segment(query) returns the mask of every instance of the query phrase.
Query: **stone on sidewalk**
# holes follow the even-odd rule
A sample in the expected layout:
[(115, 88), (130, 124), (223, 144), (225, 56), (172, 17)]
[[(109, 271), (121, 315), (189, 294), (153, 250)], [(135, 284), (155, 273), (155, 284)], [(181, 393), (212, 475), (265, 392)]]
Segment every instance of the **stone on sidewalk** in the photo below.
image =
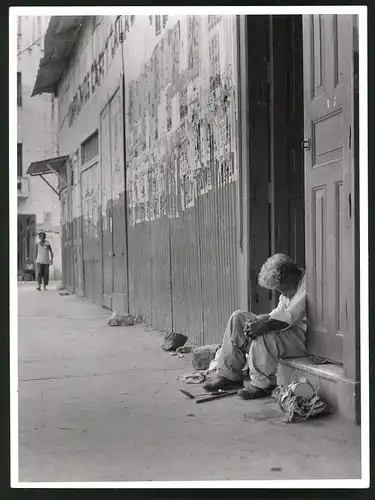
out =
[(211, 345), (207, 345), (196, 348), (193, 352), (192, 365), (197, 370), (204, 370), (208, 369), (211, 361), (215, 359), (215, 355), (220, 346), (219, 344), (213, 344)]
[(174, 351), (185, 344), (187, 340), (187, 336), (179, 333), (173, 333), (175, 332), (171, 333), (167, 333), (165, 336), (165, 340), (161, 348), (167, 351)]
[(130, 314), (124, 315), (118, 315), (115, 310), (109, 319), (108, 322), (109, 327), (110, 326), (131, 326), (135, 324), (135, 320), (134, 316)]

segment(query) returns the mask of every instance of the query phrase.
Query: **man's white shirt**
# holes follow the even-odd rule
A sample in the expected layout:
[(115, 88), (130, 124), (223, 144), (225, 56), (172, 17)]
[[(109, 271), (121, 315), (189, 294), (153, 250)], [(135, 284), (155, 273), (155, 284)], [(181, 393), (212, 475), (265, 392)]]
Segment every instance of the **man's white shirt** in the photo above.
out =
[(290, 299), (283, 295), (280, 295), (279, 301), (277, 306), (270, 314), (270, 319), (277, 320), (288, 324), (288, 329), (292, 326), (298, 326), (306, 332), (307, 328), (306, 307), (306, 275), (304, 273), (300, 280), (298, 288), (294, 296)]

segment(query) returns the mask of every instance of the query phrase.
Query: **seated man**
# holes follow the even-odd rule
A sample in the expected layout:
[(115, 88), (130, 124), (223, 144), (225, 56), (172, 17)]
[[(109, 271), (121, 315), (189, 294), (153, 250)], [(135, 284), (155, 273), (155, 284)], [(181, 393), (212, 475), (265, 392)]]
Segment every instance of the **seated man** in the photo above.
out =
[(257, 315), (246, 311), (236, 311), (231, 315), (226, 328), (218, 361), (215, 378), (202, 387), (209, 391), (216, 391), (220, 389), (231, 389), (242, 386), (242, 371), (246, 363), (246, 353), (249, 353), (249, 363), (250, 385), (237, 393), (244, 399), (253, 399), (263, 397), (271, 393), (276, 385), (276, 375), (279, 358), (297, 357), (306, 355), (306, 341), (305, 337), (307, 328), (306, 315), (306, 283), (304, 271), (296, 266), (292, 259), (282, 254), (274, 254), (263, 265), (258, 278), (259, 285), (267, 289), (276, 290), (281, 293), (278, 305), (270, 314)]

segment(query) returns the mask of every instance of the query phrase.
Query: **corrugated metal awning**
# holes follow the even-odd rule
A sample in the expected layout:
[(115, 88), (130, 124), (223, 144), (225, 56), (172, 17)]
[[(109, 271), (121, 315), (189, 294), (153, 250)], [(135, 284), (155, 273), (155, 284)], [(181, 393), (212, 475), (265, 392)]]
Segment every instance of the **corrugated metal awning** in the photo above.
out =
[(60, 169), (64, 166), (66, 161), (70, 157), (67, 155), (63, 156), (57, 156), (54, 158), (48, 158), (48, 160), (35, 161), (31, 163), (26, 173), (31, 176), (35, 175), (56, 174), (58, 173)]
[(39, 175), (43, 175), (51, 173), (57, 174), (64, 165), (69, 156), (66, 155), (62, 156), (31, 163), (27, 171), (27, 175), (34, 176)]
[(57, 83), (61, 76), (75, 43), (84, 18), (83, 16), (52, 16), (46, 33), (44, 42), (45, 50), (45, 55), (40, 61), (39, 69), (33, 91), (32, 96), (44, 93), (54, 93)]
[[(27, 171), (27, 175), (34, 176), (39, 176), (60, 198), (61, 191), (67, 186), (66, 169), (64, 169), (66, 162), (69, 157), (70, 156), (66, 155), (62, 156), (31, 163)], [(55, 187), (49, 182), (43, 176), (50, 173), (56, 174), (59, 180), (57, 188)]]

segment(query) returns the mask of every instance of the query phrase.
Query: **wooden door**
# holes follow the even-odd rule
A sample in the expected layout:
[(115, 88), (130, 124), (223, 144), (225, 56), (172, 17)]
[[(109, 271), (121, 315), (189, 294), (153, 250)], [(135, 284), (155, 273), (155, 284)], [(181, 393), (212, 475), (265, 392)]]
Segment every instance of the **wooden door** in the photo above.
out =
[(270, 127), (270, 159), (272, 190), (272, 224), (271, 228), (272, 248), (272, 253), (284, 253), (293, 258), (299, 267), (305, 267), (304, 210), (304, 175), (303, 152), (301, 146), (304, 136), (303, 121), (303, 67), (302, 16), (288, 16), (278, 15), (271, 18), (271, 31), (270, 42), (271, 66), (270, 97), (272, 113)]
[(97, 210), (99, 193), (98, 162), (81, 172), (81, 189), (83, 225), (83, 259), (85, 272), (84, 277), (85, 296), (92, 301), (101, 300), (101, 292), (102, 288), (100, 267), (101, 263), (100, 254), (100, 244), (98, 235), (97, 220)]
[(111, 157), (110, 134), (110, 107), (109, 104), (104, 108), (100, 118), (101, 170), (101, 175), (102, 197), (101, 201), (102, 209), (102, 241), (103, 275), (103, 306), (112, 309), (112, 296), (114, 288), (114, 273), (113, 250), (113, 227), (112, 204), (112, 176)]
[(123, 131), (122, 94), (121, 87), (113, 97), (110, 103), (110, 133), (111, 155), (111, 186), (113, 229), (113, 264), (114, 272), (113, 289), (112, 308), (121, 314), (128, 311), (127, 276), (126, 213), (125, 178)]
[(78, 295), (82, 297), (84, 296), (83, 262), (82, 241), (82, 223), (81, 198), (79, 178), (80, 162), (79, 150), (73, 157), (72, 163), (73, 177), (73, 185), (71, 190), (72, 198), (72, 221), (73, 251), (73, 265), (74, 287), (74, 292)]
[(32, 260), (34, 268), (35, 270), (35, 256), (36, 234), (36, 216), (33, 214), (28, 215), (24, 214), (18, 214), (18, 271), (23, 277), (23, 279), (32, 279), (33, 274), (23, 273), (27, 267), (28, 258)]
[(353, 311), (354, 291), (353, 229), (351, 220), (352, 186), (354, 172), (352, 156), (353, 130), (353, 17), (348, 15), (310, 15), (303, 18), (305, 133), (305, 205), (306, 259), (309, 331), (309, 352), (340, 362), (343, 360), (343, 336), (355, 334), (350, 329), (351, 320), (348, 316), (348, 311)]
[(62, 283), (66, 289), (68, 286), (68, 266), (66, 245), (68, 232), (67, 207), (68, 203), (67, 198), (68, 189), (66, 189), (61, 192), (60, 196), (61, 204), (61, 214), (60, 218), (61, 228), (61, 249), (62, 271)]
[(72, 205), (72, 188), (68, 187), (61, 193), (62, 207), (62, 260), (63, 282), (64, 287), (70, 291), (74, 291), (74, 265), (73, 250)]
[(273, 306), (272, 293), (258, 285), (258, 274), (262, 265), (271, 253), (271, 228), (270, 169), (269, 161), (271, 144), (269, 119), (270, 115), (269, 82), (270, 77), (268, 59), (270, 51), (270, 16), (246, 16), (247, 60), (248, 69), (246, 73), (248, 98), (249, 98), (248, 111), (249, 120), (248, 127), (248, 137), (244, 137), (242, 141), (247, 141), (249, 150), (248, 186), (249, 194), (249, 275), (249, 307), (251, 311), (258, 314), (270, 311)]
[(114, 310), (121, 315), (128, 311), (127, 249), (126, 224), (125, 170), (124, 159), (123, 126), (124, 122), (122, 108), (123, 104), (122, 97), (122, 87), (120, 87), (101, 114), (101, 124), (100, 128), (101, 142), (102, 201), (103, 264), (103, 305)]

